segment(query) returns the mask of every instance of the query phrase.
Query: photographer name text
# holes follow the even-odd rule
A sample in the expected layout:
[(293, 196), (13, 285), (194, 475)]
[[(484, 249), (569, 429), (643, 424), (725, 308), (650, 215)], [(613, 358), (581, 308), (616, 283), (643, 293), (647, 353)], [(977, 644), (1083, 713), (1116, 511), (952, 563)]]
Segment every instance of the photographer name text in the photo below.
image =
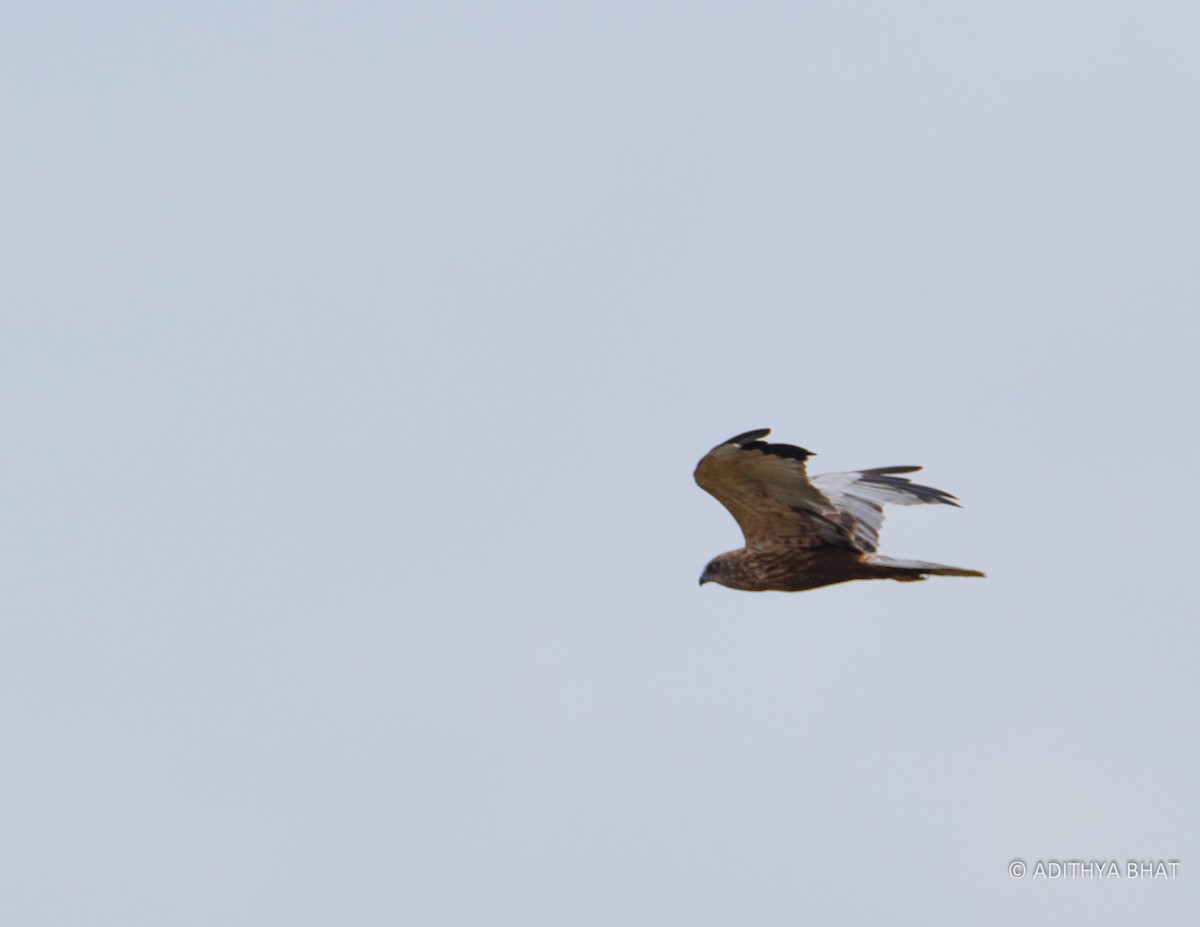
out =
[(1015, 879), (1025, 878), (1055, 880), (1086, 879), (1117, 879), (1138, 880), (1173, 879), (1178, 876), (1180, 860), (1126, 860), (1122, 862), (1111, 860), (1054, 859), (1038, 860), (1029, 865), (1023, 859), (1013, 859), (1008, 866), (1010, 876)]

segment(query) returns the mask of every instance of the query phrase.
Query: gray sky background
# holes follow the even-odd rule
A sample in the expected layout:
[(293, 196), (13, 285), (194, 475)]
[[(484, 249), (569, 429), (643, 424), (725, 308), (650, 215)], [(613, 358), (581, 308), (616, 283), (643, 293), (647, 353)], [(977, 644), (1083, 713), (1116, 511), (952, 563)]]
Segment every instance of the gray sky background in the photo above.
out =
[[(788, 4), (13, 4), (0, 28), (3, 486), (0, 911), (6, 924), (295, 925), (1191, 924), (1200, 905), (1196, 577), (1196, 308), (1200, 301), (1200, 8), (1190, 3)], [(740, 544), (736, 524), (690, 477), (697, 458), (731, 434), (760, 426), (818, 453), (813, 471), (914, 463), (965, 507), (894, 510), (881, 551), (983, 569), (989, 579), (850, 584), (793, 596), (695, 586), (706, 559)], [(1010, 879), (1011, 859), (1181, 860), (1173, 881)]]

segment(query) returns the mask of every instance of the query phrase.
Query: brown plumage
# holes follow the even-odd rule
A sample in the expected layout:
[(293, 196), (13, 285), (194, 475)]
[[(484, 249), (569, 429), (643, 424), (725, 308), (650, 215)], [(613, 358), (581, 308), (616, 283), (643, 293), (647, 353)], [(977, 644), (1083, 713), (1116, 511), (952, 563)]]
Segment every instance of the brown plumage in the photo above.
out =
[(807, 477), (805, 461), (811, 452), (795, 446), (761, 441), (771, 431), (764, 428), (742, 434), (718, 445), (699, 462), (694, 473), (697, 484), (720, 501), (732, 514), (745, 536), (745, 547), (716, 556), (705, 568), (699, 583), (713, 582), (744, 591), (800, 591), (857, 579), (890, 579), (907, 582), (923, 580), (930, 575), (983, 577), (982, 572), (920, 561), (899, 560), (876, 554), (884, 503), (907, 504), (940, 503), (958, 506), (952, 495), (896, 475), (920, 470), (918, 466), (899, 466)]

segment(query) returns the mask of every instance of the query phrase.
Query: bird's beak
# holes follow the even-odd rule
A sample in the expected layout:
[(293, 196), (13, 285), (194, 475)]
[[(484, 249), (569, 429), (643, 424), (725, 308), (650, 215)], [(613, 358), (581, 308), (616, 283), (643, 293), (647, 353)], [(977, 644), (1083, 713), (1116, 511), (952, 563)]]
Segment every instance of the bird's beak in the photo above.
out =
[(712, 580), (707, 579), (705, 575), (702, 575), (699, 580), (699, 585), (701, 586), (708, 582)]

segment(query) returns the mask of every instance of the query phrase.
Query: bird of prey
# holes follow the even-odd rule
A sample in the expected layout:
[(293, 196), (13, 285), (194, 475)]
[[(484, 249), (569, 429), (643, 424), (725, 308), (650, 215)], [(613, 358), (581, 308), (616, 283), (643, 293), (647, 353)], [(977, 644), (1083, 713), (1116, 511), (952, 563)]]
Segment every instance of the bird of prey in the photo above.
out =
[(695, 481), (730, 511), (745, 536), (745, 547), (718, 555), (706, 565), (699, 583), (713, 582), (743, 591), (800, 591), (859, 579), (890, 579), (905, 582), (924, 580), (929, 575), (983, 577), (982, 572), (922, 561), (893, 559), (876, 553), (878, 535), (883, 519), (883, 504), (941, 503), (958, 506), (954, 496), (896, 475), (920, 470), (917, 466), (888, 467), (807, 477), (805, 461), (812, 453), (800, 447), (761, 441), (771, 430), (764, 428), (739, 435), (713, 448), (696, 466)]

